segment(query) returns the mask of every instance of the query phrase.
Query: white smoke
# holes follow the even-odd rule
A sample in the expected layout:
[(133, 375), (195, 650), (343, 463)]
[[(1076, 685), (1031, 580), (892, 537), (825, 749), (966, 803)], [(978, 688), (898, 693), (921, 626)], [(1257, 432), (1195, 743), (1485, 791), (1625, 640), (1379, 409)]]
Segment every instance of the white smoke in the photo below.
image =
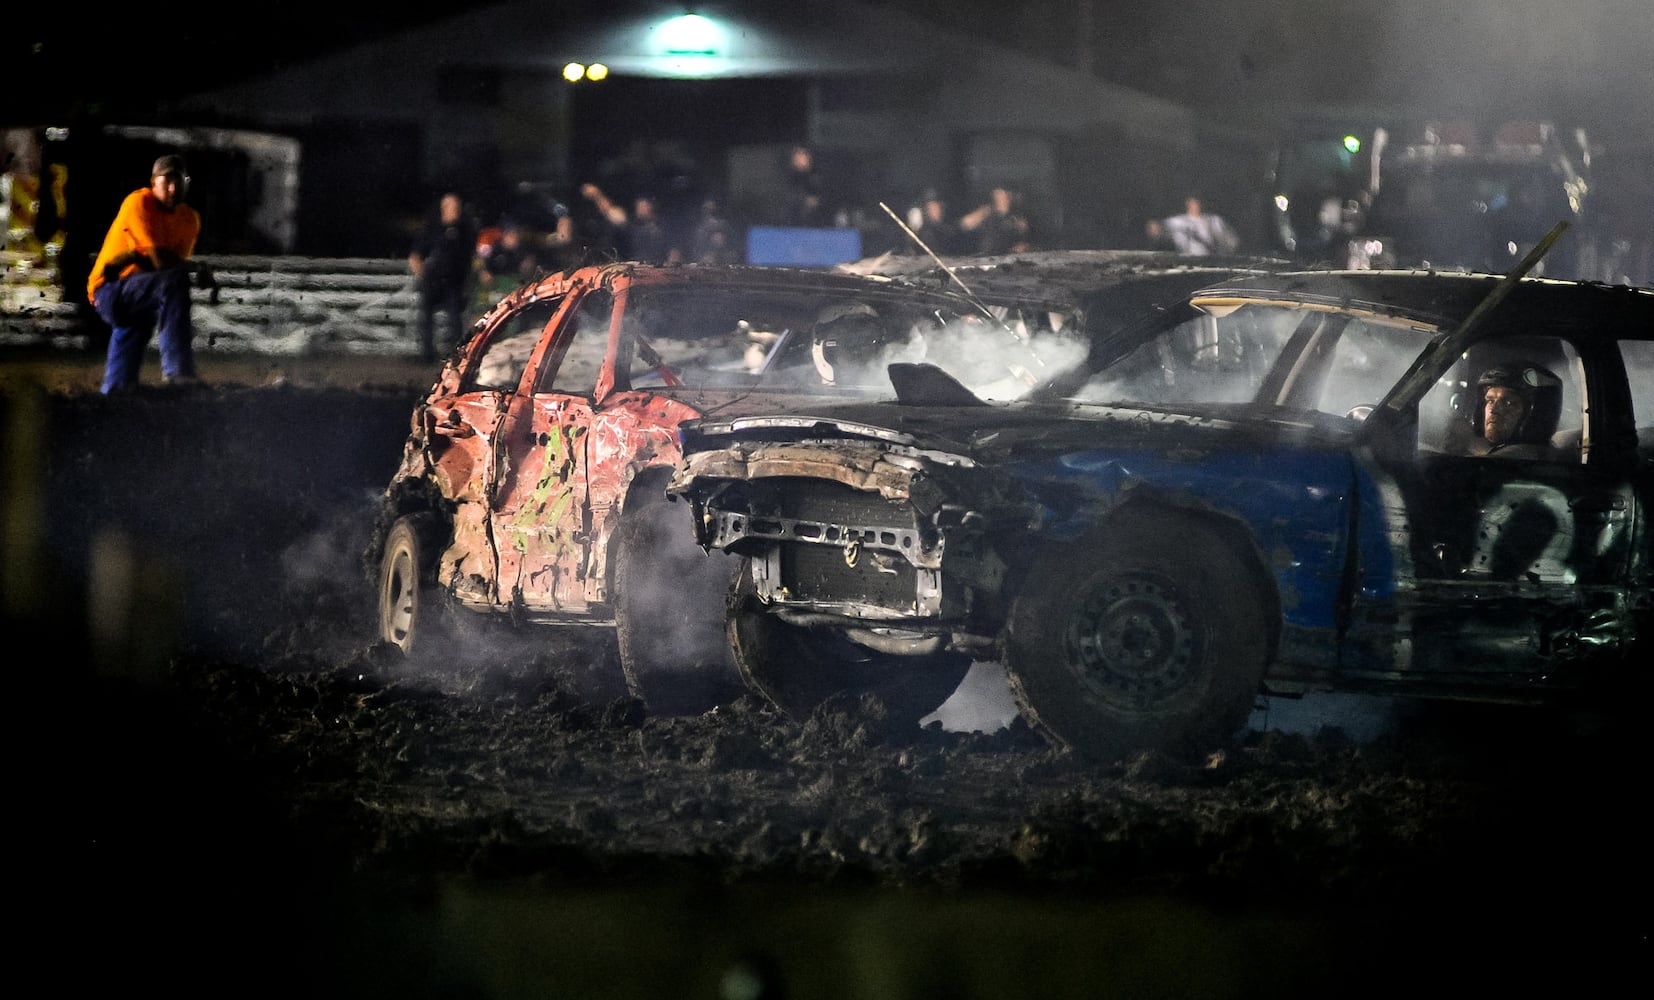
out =
[(942, 368), (984, 400), (1006, 401), (1020, 398), (1054, 374), (1083, 360), (1089, 347), (1081, 338), (1045, 328), (1030, 331), (1024, 322), (1012, 319), (1003, 325), (977, 321), (957, 321), (922, 335), (923, 353), (918, 359), (897, 357), (890, 360), (922, 360)]

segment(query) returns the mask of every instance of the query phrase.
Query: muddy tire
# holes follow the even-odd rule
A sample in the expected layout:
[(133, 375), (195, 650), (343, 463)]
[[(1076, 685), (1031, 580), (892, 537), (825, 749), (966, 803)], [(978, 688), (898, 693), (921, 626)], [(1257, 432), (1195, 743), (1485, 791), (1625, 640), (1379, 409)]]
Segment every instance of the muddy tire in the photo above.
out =
[(1228, 743), (1244, 724), (1255, 699), (1269, 652), (1268, 607), (1257, 578), (1215, 528), (1195, 518), (1157, 512), (1125, 515), (1078, 546), (1071, 545), (1047, 558), (1013, 605), (1006, 637), (1005, 667), (1023, 715), (1048, 736), (1094, 762), (1112, 763), (1143, 749), (1180, 754), (1200, 753)]
[(688, 504), (669, 501), (659, 483), (641, 485), (627, 502), (617, 534), (616, 563), (614, 573), (616, 635), (621, 667), (630, 693), (657, 715), (696, 715), (734, 700), (745, 691), (730, 655), (724, 628), (729, 592), (740, 561), (721, 552), (705, 552), (693, 541)]
[(900, 656), (878, 652), (848, 640), (830, 629), (793, 626), (760, 609), (743, 572), (732, 599), (728, 625), (729, 642), (739, 674), (749, 690), (767, 699), (788, 717), (801, 723), (809, 718), (816, 708), (837, 695), (875, 694), (887, 709), (886, 721), (893, 731), (916, 729), (921, 719), (938, 708), (958, 687), (971, 666), (971, 657), (951, 652), (925, 656)]
[(387, 535), (381, 560), (379, 584), (379, 637), (402, 649), (409, 657), (431, 652), (446, 637), (445, 615), (441, 596), (435, 582), (436, 548), (432, 540), (431, 521), (419, 515), (400, 517)]

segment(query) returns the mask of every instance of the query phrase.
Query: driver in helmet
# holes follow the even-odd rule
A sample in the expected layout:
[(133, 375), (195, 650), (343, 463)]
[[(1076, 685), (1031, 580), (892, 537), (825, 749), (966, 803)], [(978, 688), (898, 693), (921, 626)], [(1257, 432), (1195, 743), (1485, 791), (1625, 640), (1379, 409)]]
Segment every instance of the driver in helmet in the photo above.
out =
[(880, 362), (890, 344), (890, 336), (876, 310), (863, 302), (842, 302), (828, 305), (819, 312), (813, 325), (811, 353), (816, 372), (825, 385), (863, 384), (882, 376), (885, 372)]
[(1560, 408), (1560, 379), (1537, 363), (1517, 362), (1489, 367), (1477, 380), (1477, 407), (1471, 420), (1479, 437), (1472, 453), (1505, 457), (1549, 458), (1551, 434), (1555, 431)]

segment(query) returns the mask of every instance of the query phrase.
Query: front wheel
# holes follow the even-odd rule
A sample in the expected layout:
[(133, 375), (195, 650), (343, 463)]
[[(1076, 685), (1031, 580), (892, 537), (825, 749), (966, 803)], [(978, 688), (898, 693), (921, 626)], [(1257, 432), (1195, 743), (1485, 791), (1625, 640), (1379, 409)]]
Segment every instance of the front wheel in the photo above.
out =
[(1214, 527), (1196, 518), (1158, 512), (1124, 515), (1077, 547), (1071, 546), (1036, 565), (1031, 582), (1015, 600), (1007, 628), (1005, 665), (1022, 712), (1043, 732), (1089, 759), (1107, 764), (1144, 748), (1186, 753), (1226, 744), (1246, 721), (1261, 681), (1269, 651), (1268, 607), (1259, 580)]
[(814, 710), (834, 695), (875, 695), (885, 705), (887, 722), (892, 731), (916, 729), (920, 720), (938, 708), (957, 688), (972, 664), (969, 656), (950, 652), (905, 656), (878, 652), (844, 638), (836, 630), (791, 625), (761, 608), (744, 571), (734, 593), (728, 624), (729, 644), (742, 679), (750, 690), (764, 697), (794, 721), (806, 721)]
[(628, 689), (654, 713), (662, 715), (696, 715), (737, 698), (743, 690), (725, 640), (724, 627), (728, 595), (739, 561), (721, 552), (704, 552), (694, 541), (687, 506), (669, 500), (662, 485), (644, 485), (627, 501), (618, 529), (615, 573), (617, 646)]

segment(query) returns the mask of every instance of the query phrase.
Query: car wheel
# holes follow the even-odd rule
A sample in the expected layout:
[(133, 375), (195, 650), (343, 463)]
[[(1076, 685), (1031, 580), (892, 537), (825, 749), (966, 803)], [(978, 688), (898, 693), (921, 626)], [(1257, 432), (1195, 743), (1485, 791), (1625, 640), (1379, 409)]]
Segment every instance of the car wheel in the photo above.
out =
[(387, 536), (381, 562), (379, 597), (379, 638), (397, 646), (410, 656), (428, 651), (443, 633), (440, 599), (434, 578), (435, 553), (427, 542), (427, 519), (414, 514), (397, 519)]
[(629, 691), (657, 715), (694, 715), (733, 701), (744, 689), (729, 653), (724, 626), (731, 586), (739, 561), (721, 552), (706, 553), (694, 542), (687, 505), (670, 501), (659, 483), (635, 489), (624, 509), (618, 532), (614, 581), (617, 640), (621, 665)]
[(793, 626), (760, 608), (744, 570), (732, 598), (728, 624), (729, 644), (742, 679), (750, 690), (767, 699), (788, 717), (800, 722), (807, 720), (815, 709), (833, 696), (873, 694), (884, 704), (891, 731), (917, 728), (919, 720), (937, 709), (958, 687), (971, 666), (971, 657), (959, 653), (901, 656), (878, 652), (846, 639), (834, 629)]
[(1251, 711), (1268, 657), (1267, 606), (1256, 577), (1214, 528), (1190, 517), (1154, 513), (1125, 515), (1080, 546), (1068, 546), (1041, 562), (1013, 605), (1006, 635), (1005, 664), (1019, 706), (1029, 721), (1059, 743), (1096, 762), (1109, 763), (1146, 748), (1184, 754), (1223, 745), (1236, 734)]

